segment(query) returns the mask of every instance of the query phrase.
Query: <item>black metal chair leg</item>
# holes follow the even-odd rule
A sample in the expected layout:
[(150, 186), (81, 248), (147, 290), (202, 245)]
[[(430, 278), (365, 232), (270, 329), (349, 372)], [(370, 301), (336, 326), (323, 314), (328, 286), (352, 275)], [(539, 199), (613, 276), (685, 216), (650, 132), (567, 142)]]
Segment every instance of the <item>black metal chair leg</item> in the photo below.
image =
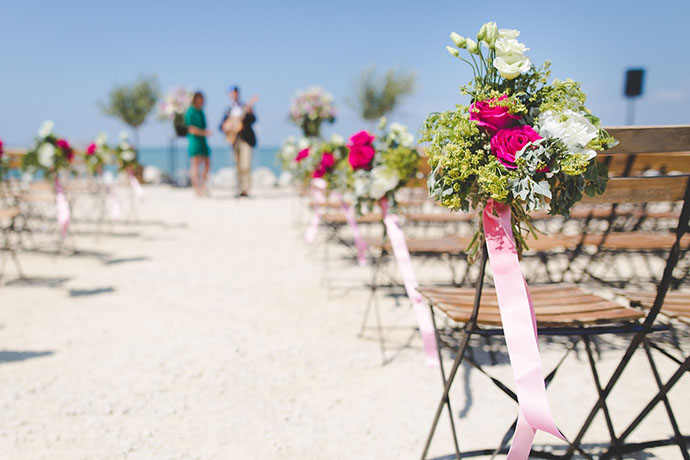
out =
[(590, 338), (584, 335), (583, 338), (587, 355), (595, 385), (599, 396), (602, 400), (602, 410), (603, 410), (607, 427), (611, 439), (611, 443), (616, 456), (617, 460), (623, 460), (619, 451), (619, 442), (615, 434), (609, 410), (604, 397), (603, 396), (603, 392), (600, 381), (593, 354), (591, 348)]

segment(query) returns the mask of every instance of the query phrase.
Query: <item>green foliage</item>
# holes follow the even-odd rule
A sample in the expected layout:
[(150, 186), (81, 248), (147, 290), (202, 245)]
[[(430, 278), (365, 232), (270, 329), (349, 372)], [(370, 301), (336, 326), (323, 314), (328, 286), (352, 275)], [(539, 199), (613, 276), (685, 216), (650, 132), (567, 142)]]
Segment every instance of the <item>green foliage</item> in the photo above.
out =
[(110, 91), (107, 103), (98, 103), (104, 114), (118, 118), (126, 124), (134, 129), (136, 129), (143, 124), (150, 113), (153, 109), (159, 96), (159, 92), (157, 80), (155, 76), (142, 77), (132, 84), (117, 85)]
[(364, 120), (372, 121), (380, 118), (392, 112), (404, 97), (413, 93), (415, 88), (416, 74), (388, 69), (382, 76), (377, 75), (375, 66), (362, 71), (356, 84), (354, 98), (350, 103), (359, 113)]

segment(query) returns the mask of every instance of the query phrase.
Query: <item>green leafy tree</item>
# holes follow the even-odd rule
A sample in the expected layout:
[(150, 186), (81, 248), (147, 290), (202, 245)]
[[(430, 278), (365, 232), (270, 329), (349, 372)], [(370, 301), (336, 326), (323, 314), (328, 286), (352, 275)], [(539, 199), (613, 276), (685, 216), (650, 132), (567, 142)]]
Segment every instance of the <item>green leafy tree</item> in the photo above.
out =
[(413, 93), (415, 88), (416, 77), (414, 73), (405, 72), (389, 69), (382, 75), (378, 76), (375, 67), (371, 67), (362, 71), (355, 85), (354, 98), (347, 102), (360, 114), (364, 120), (373, 121), (378, 119), (393, 111), (404, 97)]
[(107, 103), (99, 102), (100, 109), (106, 114), (118, 118), (133, 129), (135, 134), (135, 141), (137, 148), (139, 145), (139, 129), (153, 109), (159, 97), (159, 89), (157, 79), (155, 76), (141, 77), (133, 83), (114, 86), (110, 92)]

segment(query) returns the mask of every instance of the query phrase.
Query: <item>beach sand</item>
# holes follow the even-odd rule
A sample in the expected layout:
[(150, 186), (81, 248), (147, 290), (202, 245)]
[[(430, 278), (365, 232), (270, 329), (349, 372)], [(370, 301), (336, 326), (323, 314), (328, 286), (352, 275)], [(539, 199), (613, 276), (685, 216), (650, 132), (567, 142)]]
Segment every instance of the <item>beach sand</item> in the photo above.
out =
[[(302, 238), (306, 214), (291, 191), (275, 189), (261, 190), (250, 200), (236, 200), (229, 190), (214, 191), (212, 199), (196, 199), (189, 190), (147, 186), (139, 224), (115, 224), (99, 240), (75, 224), (75, 243), (83, 253), (69, 257), (30, 252), (20, 255), (28, 281), (12, 281), (13, 267), (8, 265), (9, 280), (0, 290), (0, 460), (135, 459), (416, 459), (420, 454), (442, 389), (438, 370), (425, 366), (418, 336), (407, 347), (391, 353), (392, 361), (383, 367), (377, 341), (357, 336), (368, 296), (369, 270), (342, 258), (348, 251), (332, 245), (325, 284), (321, 241), (309, 247)], [(517, 413), (517, 407), (477, 371), (463, 365), (451, 394), (455, 412), (467, 416), (459, 424), (461, 448), (495, 447)], [(593, 404), (595, 392), (585, 353), (571, 354), (548, 390), (555, 418), (567, 436), (572, 436)], [(656, 392), (655, 384), (643, 353), (638, 353), (609, 401), (617, 430), (621, 430)], [(415, 319), (406, 300), (398, 297), (399, 306), (390, 298), (381, 299), (385, 323), (403, 327), (394, 338), (407, 338)], [(690, 378), (685, 377), (670, 394), (679, 424), (688, 434)], [(672, 432), (661, 405), (630, 439), (647, 439)], [(607, 338), (602, 344), (601, 367), (604, 381), (620, 358), (624, 340)], [(453, 452), (445, 412), (431, 452), (438, 456)], [(562, 345), (541, 343), (545, 369), (549, 369), (562, 357)], [(585, 442), (594, 444), (608, 440), (603, 418), (599, 415)], [(681, 458), (677, 447), (670, 446), (628, 458)], [(509, 379), (510, 369), (502, 356), (500, 365), (489, 368), (493, 374)], [(657, 358), (664, 380), (675, 369), (661, 356)], [(563, 446), (559, 441), (539, 433), (536, 443)], [(488, 362), (485, 350), (475, 357)]]

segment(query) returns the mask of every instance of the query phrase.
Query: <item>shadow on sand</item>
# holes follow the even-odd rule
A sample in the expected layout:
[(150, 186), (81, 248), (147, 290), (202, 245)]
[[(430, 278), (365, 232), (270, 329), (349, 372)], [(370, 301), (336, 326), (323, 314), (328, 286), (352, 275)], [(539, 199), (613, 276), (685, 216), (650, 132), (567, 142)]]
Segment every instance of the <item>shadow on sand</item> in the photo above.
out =
[(116, 292), (114, 288), (109, 286), (110, 287), (105, 287), (90, 289), (69, 289), (69, 297), (82, 297), (103, 294)]
[(16, 351), (0, 350), (0, 364), (4, 363), (11, 362), (23, 361), (29, 359), (54, 355), (54, 351)]

